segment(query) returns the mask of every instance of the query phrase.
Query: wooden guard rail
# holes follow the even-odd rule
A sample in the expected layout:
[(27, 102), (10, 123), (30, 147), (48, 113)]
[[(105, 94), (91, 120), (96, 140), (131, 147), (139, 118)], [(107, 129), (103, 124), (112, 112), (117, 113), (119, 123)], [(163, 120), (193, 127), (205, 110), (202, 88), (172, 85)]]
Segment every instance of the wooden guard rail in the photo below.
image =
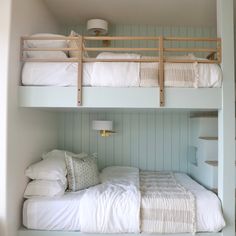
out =
[[(162, 108), (165, 104), (164, 83), (164, 62), (175, 63), (192, 63), (196, 62), (201, 63), (214, 63), (221, 64), (221, 38), (195, 38), (173, 37), (162, 37), (164, 36), (154, 37), (143, 36), (139, 37), (119, 36), (96, 36), (91, 37), (87, 36), (70, 37), (72, 36), (64, 37), (41, 37), (28, 36), (26, 37), (21, 37), (21, 60), (25, 62), (78, 62), (78, 80), (77, 84), (78, 90), (78, 106), (82, 106), (82, 92), (83, 70), (83, 62), (136, 62), (138, 63), (143, 62), (147, 63), (154, 62), (159, 62), (159, 75), (160, 97), (160, 105)], [(153, 52), (157, 53), (157, 57), (144, 59), (145, 58), (135, 59), (101, 59), (85, 57), (83, 52), (102, 52), (100, 51), (131, 52)], [(154, 41), (156, 46), (157, 47), (138, 47), (134, 48), (126, 47), (93, 47), (83, 46), (89, 41), (105, 41), (110, 41)], [(76, 40), (78, 47), (74, 48), (27, 48), (25, 42), (28, 40)], [(78, 58), (56, 59), (27, 58), (24, 53), (28, 51), (77, 51), (79, 55)], [(165, 42), (201, 42), (216, 43), (216, 47), (206, 48), (193, 47), (189, 48), (166, 47)], [(206, 60), (200, 59), (177, 59), (165, 56), (165, 52), (178, 53), (194, 52), (203, 53), (210, 53)]]

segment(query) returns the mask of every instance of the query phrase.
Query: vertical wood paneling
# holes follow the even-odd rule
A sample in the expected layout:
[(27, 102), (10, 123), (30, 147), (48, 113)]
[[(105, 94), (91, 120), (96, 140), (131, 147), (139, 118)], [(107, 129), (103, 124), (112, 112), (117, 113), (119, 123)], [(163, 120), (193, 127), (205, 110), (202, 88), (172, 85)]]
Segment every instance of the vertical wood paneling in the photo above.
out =
[(131, 123), (130, 126), (130, 133), (131, 138), (130, 142), (131, 154), (131, 166), (138, 167), (139, 165), (139, 161), (138, 163), (139, 157), (139, 122), (139, 118), (138, 114), (134, 113), (133, 112), (130, 116)]
[(123, 142), (122, 138), (123, 124), (122, 117), (122, 113), (115, 113), (114, 120), (114, 128), (117, 133), (114, 136), (114, 164), (117, 165), (122, 165), (123, 158), (122, 155)]
[(155, 168), (156, 170), (160, 170), (164, 169), (164, 125), (163, 127), (164, 122), (164, 118), (163, 111), (159, 111), (161, 112), (155, 114), (156, 118), (155, 129), (155, 135), (156, 139), (155, 141), (156, 145), (155, 156)]
[[(193, 37), (216, 37), (216, 31), (214, 27), (204, 27), (168, 26), (147, 25), (137, 24), (131, 25), (121, 24), (109, 25), (109, 35), (116, 36), (116, 35), (123, 36), (158, 36), (162, 35), (166, 36)], [(155, 41), (141, 41), (113, 41), (111, 44), (112, 47), (151, 47), (155, 46)], [(174, 46), (183, 47), (191, 47), (195, 46), (204, 47), (209, 47), (211, 43), (203, 42), (166, 42), (166, 46), (171, 47), (176, 47)], [(78, 25), (76, 26), (67, 27), (64, 31), (66, 35), (69, 35), (71, 30), (73, 30), (83, 35), (87, 35), (86, 29), (86, 25)], [(90, 42), (89, 46), (101, 46), (101, 42)], [(195, 55), (200, 57), (204, 57), (207, 55), (203, 53), (195, 53)], [(148, 52), (144, 55), (157, 55), (152, 52)], [(91, 56), (95, 56), (94, 53), (89, 52)], [(177, 53), (181, 55), (186, 53)]]
[[(106, 165), (109, 166), (113, 165), (114, 161), (114, 138), (116, 134), (112, 135), (108, 138), (106, 138)], [(114, 121), (114, 114), (112, 113), (107, 113), (106, 116), (106, 120), (110, 120)]]
[(130, 114), (128, 113), (124, 113), (123, 116), (123, 123), (122, 121), (123, 127), (123, 143), (122, 154), (123, 160), (122, 164), (128, 166), (130, 166), (131, 162), (130, 160), (131, 152), (130, 148), (131, 150), (130, 144), (131, 140), (130, 123)]
[(65, 137), (64, 139), (65, 131), (66, 129), (64, 128), (65, 122), (65, 117), (64, 113), (60, 113), (59, 116), (60, 116), (59, 119), (59, 124), (60, 126), (58, 130), (58, 145), (60, 148), (65, 149), (65, 143), (64, 145)]
[(147, 169), (151, 170), (155, 170), (156, 146), (155, 140), (156, 138), (155, 121), (155, 112), (151, 113), (147, 116), (147, 133), (148, 131), (147, 139)]
[(144, 111), (143, 113), (139, 113), (139, 167), (144, 170), (147, 169), (147, 134), (147, 115)]
[(172, 146), (171, 147), (171, 151), (172, 155), (171, 156), (171, 160), (172, 170), (176, 170), (180, 169), (180, 168), (179, 164), (180, 166), (179, 159), (180, 161), (179, 148), (180, 130), (180, 126), (179, 125), (180, 121), (180, 117), (179, 113), (177, 113), (171, 117), (172, 119), (172, 125), (171, 138), (171, 142)]
[[(151, 170), (164, 170), (187, 171), (188, 139), (188, 112), (166, 111), (150, 111), (146, 112), (118, 111), (112, 111), (110, 112), (72, 112), (62, 114), (60, 120), (59, 148), (71, 151), (78, 152), (98, 153), (99, 167), (101, 168), (112, 165), (131, 166), (139, 167), (140, 169)], [(105, 119), (114, 121), (114, 130), (118, 132), (107, 138), (100, 137), (98, 132), (91, 129), (92, 120)]]
[(167, 170), (171, 170), (171, 159), (172, 151), (171, 153), (172, 141), (172, 124), (171, 122), (172, 118), (171, 113), (167, 112), (165, 113), (164, 114), (163, 121), (164, 121), (163, 125), (164, 133), (163, 137), (164, 153), (163, 155), (164, 159), (164, 169)]

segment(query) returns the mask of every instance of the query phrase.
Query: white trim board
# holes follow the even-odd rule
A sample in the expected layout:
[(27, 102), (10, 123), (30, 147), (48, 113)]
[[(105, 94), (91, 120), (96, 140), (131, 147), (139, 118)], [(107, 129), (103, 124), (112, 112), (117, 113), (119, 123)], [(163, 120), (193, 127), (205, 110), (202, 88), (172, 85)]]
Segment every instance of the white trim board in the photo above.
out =
[[(159, 88), (142, 88), (138, 87), (130, 88), (118, 88), (96, 87), (84, 87), (82, 93), (83, 97), (82, 104), (82, 108), (160, 108), (160, 103)], [(21, 107), (38, 107), (57, 108), (61, 107), (68, 108), (81, 108), (77, 106), (77, 87), (50, 87), (28, 86), (19, 86), (19, 103)], [(165, 88), (165, 108), (197, 109), (221, 109), (221, 88), (201, 88), (197, 89), (193, 88)]]
[[(46, 231), (34, 230), (30, 230), (23, 228), (22, 228), (18, 230), (18, 236), (99, 236), (144, 236), (186, 236), (190, 236), (194, 235), (190, 233), (176, 234), (149, 234), (145, 233), (135, 234), (129, 233), (131, 234), (124, 233), (110, 234), (100, 233), (102, 234), (92, 233), (83, 233), (76, 231)], [(216, 233), (196, 233), (195, 236), (222, 236), (222, 233), (220, 232)]]

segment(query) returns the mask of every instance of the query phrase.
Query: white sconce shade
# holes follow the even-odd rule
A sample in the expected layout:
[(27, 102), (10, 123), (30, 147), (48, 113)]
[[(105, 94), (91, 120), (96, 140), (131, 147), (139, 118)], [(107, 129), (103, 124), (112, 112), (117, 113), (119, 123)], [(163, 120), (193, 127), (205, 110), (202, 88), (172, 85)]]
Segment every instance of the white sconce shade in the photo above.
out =
[(97, 130), (100, 131), (100, 135), (103, 137), (107, 137), (111, 135), (113, 132), (114, 134), (113, 127), (113, 121), (98, 120), (94, 120), (92, 123), (92, 128), (93, 130)]
[(95, 36), (102, 35), (106, 35), (108, 31), (108, 22), (104, 20), (100, 19), (92, 19), (87, 21), (87, 31), (92, 35), (97, 35)]
[(98, 120), (94, 120), (92, 124), (93, 131), (94, 130), (105, 130), (112, 131), (113, 127), (113, 122), (111, 121)]

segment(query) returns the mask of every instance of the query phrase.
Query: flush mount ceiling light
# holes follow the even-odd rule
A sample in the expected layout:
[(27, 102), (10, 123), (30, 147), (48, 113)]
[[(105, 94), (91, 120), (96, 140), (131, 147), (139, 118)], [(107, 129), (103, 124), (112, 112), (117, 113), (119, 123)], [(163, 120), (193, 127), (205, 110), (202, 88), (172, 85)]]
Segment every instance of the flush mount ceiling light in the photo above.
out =
[(100, 135), (103, 137), (109, 137), (112, 133), (116, 133), (113, 130), (113, 121), (101, 120), (94, 120), (92, 123), (92, 129), (95, 130), (100, 131)]
[(97, 36), (106, 35), (108, 32), (108, 22), (104, 20), (100, 19), (91, 19), (87, 21), (87, 30), (89, 33), (89, 34)]

